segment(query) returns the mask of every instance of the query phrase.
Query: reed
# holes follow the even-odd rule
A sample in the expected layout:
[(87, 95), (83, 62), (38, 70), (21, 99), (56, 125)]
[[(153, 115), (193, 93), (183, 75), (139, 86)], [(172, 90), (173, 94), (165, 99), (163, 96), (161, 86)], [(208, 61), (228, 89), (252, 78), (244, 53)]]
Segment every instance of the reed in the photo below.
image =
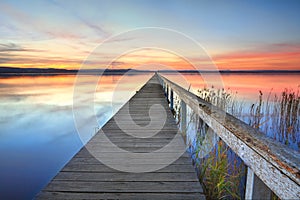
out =
[(250, 113), (248, 121), (245, 121), (251, 126), (261, 131), (270, 137), (299, 151), (300, 145), (298, 140), (297, 142), (297, 138), (299, 138), (299, 121), (298, 117), (300, 113), (300, 103), (299, 86), (298, 89), (295, 91), (291, 89), (284, 89), (279, 98), (275, 93), (271, 100), (271, 90), (268, 95), (266, 99), (263, 98), (263, 94), (260, 90), (259, 93), (258, 102), (252, 105), (249, 112)]
[[(227, 89), (205, 88), (198, 90), (198, 96), (208, 102), (222, 109), (264, 133), (268, 136), (273, 138), (288, 145), (293, 141), (298, 144), (297, 148), (299, 149), (299, 123), (300, 105), (299, 86), (297, 90), (288, 89), (284, 89), (280, 96), (275, 95), (277, 94), (272, 95), (272, 89), (266, 96), (262, 91), (258, 91), (258, 100), (247, 108), (244, 101), (237, 100), (237, 92), (233, 92), (230, 88)], [(198, 172), (199, 179), (204, 189), (207, 199), (243, 199), (245, 193), (246, 171), (246, 167), (243, 162), (221, 139), (216, 136), (210, 136), (214, 139), (217, 138), (218, 143), (214, 146), (206, 141), (209, 128), (195, 112), (192, 110), (189, 114), (189, 120), (187, 120), (186, 130), (183, 130), (186, 136), (186, 141), (192, 156), (193, 161)], [(180, 98), (174, 93), (174, 116), (179, 125), (181, 111), (180, 102)], [(211, 152), (203, 158), (203, 147), (205, 152)], [(271, 199), (278, 199), (277, 195), (273, 194)], [(196, 131), (196, 136), (190, 133)]]
[[(204, 189), (207, 199), (242, 199), (244, 196), (244, 188), (243, 177), (245, 177), (245, 167), (240, 158), (219, 138), (219, 141), (209, 155), (204, 158), (201, 158), (195, 163), (199, 171), (199, 179)], [(217, 89), (213, 88), (205, 88), (201, 90), (198, 90), (199, 97), (227, 112), (233, 113), (236, 116), (241, 116), (243, 111), (243, 104), (239, 104), (236, 99), (236, 92), (231, 91), (230, 88), (226, 91), (225, 89)], [(203, 140), (208, 129), (207, 125), (203, 124), (200, 119), (200, 124), (198, 129), (197, 136), (196, 147), (193, 153), (198, 155), (202, 148), (206, 148), (203, 145)]]
[(244, 103), (243, 101), (238, 101), (237, 98), (237, 94), (239, 93), (232, 91), (229, 87), (226, 91), (224, 88), (220, 89), (216, 89), (213, 85), (211, 88), (204, 87), (203, 89), (199, 89), (197, 95), (198, 96), (208, 102), (231, 114), (237, 117), (241, 117), (243, 113)]
[[(279, 98), (276, 94), (272, 96), (272, 90), (265, 96), (262, 91), (259, 91), (257, 102), (252, 104), (247, 111), (243, 102), (238, 101), (236, 98), (237, 92), (232, 92), (229, 88), (228, 90), (211, 88), (204, 88), (198, 91), (198, 96), (249, 124), (249, 125), (282, 143), (290, 146), (294, 142), (298, 146), (293, 148), (298, 150), (300, 147), (298, 139), (299, 139), (299, 124), (300, 104), (299, 88), (295, 91), (291, 89), (284, 89)], [(231, 150), (227, 147), (225, 143), (220, 140), (213, 151), (204, 159), (200, 159), (196, 163), (199, 170), (199, 179), (204, 188), (204, 190), (208, 199), (241, 199), (244, 197), (243, 188), (245, 185), (246, 169), (240, 158)], [(204, 135), (203, 133), (197, 133), (196, 149), (194, 153), (197, 155), (202, 146)], [(272, 199), (279, 199), (276, 195), (272, 193)], [(228, 158), (228, 154), (232, 154), (231, 158)]]
[(272, 95), (272, 88), (266, 96), (260, 89), (258, 92), (258, 100), (250, 105), (248, 110), (244, 102), (237, 99), (237, 92), (233, 92), (229, 87), (227, 90), (223, 89), (217, 89), (213, 87), (209, 88), (204, 87), (203, 89), (198, 90), (198, 96), (206, 101), (211, 103), (247, 123), (254, 128), (259, 130), (268, 136), (278, 141), (291, 147), (296, 150), (300, 150), (300, 143), (299, 138), (300, 130), (299, 132), (300, 125), (298, 117), (300, 113), (300, 94), (299, 92), (300, 84), (296, 90), (284, 88), (280, 96)]
[(203, 159), (202, 164), (202, 168), (200, 166), (199, 179), (204, 189), (207, 199), (242, 199), (243, 195), (240, 194), (240, 184), (241, 176), (243, 176), (245, 169), (240, 163), (239, 165), (236, 157), (232, 160), (228, 155), (233, 153), (229, 151), (229, 147), (225, 143), (220, 140), (217, 145), (215, 149), (210, 154), (208, 157)]

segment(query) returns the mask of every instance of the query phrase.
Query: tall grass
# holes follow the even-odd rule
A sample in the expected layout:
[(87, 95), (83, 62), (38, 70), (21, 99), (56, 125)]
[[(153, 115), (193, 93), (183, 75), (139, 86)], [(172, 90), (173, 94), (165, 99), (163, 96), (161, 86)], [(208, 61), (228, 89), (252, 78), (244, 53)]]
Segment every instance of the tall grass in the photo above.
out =
[(205, 192), (207, 199), (242, 199), (243, 195), (241, 195), (240, 191), (240, 182), (241, 178), (245, 173), (245, 167), (237, 163), (239, 162), (237, 156), (233, 159), (228, 157), (230, 149), (225, 143), (220, 140), (217, 144), (215, 149), (205, 158), (202, 161), (202, 166), (200, 167), (199, 178)]
[(242, 116), (244, 106), (245, 106), (243, 101), (239, 101), (237, 98), (238, 93), (233, 91), (229, 88), (226, 91), (224, 88), (220, 89), (216, 89), (213, 85), (211, 88), (204, 87), (203, 89), (199, 89), (197, 95), (198, 96), (208, 102), (231, 114), (237, 117)]
[(201, 98), (210, 103), (220, 108), (225, 111), (230, 112), (230, 108), (233, 109), (233, 106), (235, 102), (236, 96), (237, 93), (233, 93), (230, 89), (229, 87), (227, 91), (223, 88), (224, 89), (215, 89), (213, 85), (212, 88), (208, 88), (204, 87), (203, 89), (199, 90), (197, 95)]
[(225, 89), (205, 88), (198, 90), (198, 96), (247, 123), (254, 128), (259, 130), (268, 136), (282, 143), (287, 145), (296, 150), (300, 150), (300, 130), (299, 132), (300, 124), (299, 120), (300, 110), (300, 94), (299, 90), (300, 86), (295, 90), (286, 88), (282, 91), (280, 96), (273, 94), (272, 96), (272, 88), (268, 94), (264, 94), (260, 89), (258, 92), (258, 100), (247, 108), (244, 101), (237, 100), (237, 92), (233, 92), (230, 88), (226, 90)]
[[(258, 91), (258, 98), (256, 102), (249, 105), (245, 102), (237, 99), (237, 92), (233, 92), (229, 87), (228, 89), (204, 88), (198, 91), (197, 95), (201, 98), (238, 118), (264, 133), (268, 136), (288, 145), (297, 144), (297, 146), (291, 146), (297, 150), (300, 148), (299, 142), (300, 138), (299, 125), (300, 103), (299, 86), (297, 90), (288, 89), (284, 89), (280, 95), (272, 94), (272, 90), (265, 95), (262, 91)], [(246, 167), (241, 159), (217, 136), (210, 136), (209, 140), (215, 140), (216, 137), (218, 141), (215, 146), (207, 143), (206, 139), (209, 132), (209, 127), (199, 118), (193, 110), (189, 115), (190, 120), (187, 120), (186, 130), (182, 131), (187, 135), (186, 140), (196, 168), (207, 199), (243, 199), (245, 193), (246, 171)], [(174, 92), (174, 115), (178, 124), (181, 121), (180, 116), (181, 110), (180, 103), (180, 99)], [(196, 135), (189, 135), (191, 131), (196, 131)], [(274, 193), (271, 199), (278, 199)], [(203, 157), (206, 152), (210, 152), (207, 156)], [(188, 129), (192, 126), (195, 128)]]
[(252, 104), (249, 111), (249, 116), (246, 122), (251, 126), (259, 130), (264, 133), (268, 136), (282, 143), (287, 145), (296, 150), (299, 150), (300, 146), (299, 118), (300, 110), (300, 101), (299, 86), (298, 89), (295, 91), (291, 89), (284, 89), (279, 97), (275, 94), (271, 97), (271, 91), (265, 99), (264, 94), (259, 90), (258, 102)]
[[(299, 104), (300, 100), (299, 91), (299, 87), (295, 92), (291, 89), (284, 89), (279, 98), (276, 94), (272, 96), (272, 90), (265, 96), (262, 91), (258, 91), (258, 100), (247, 109), (244, 103), (236, 99), (237, 92), (232, 92), (229, 88), (227, 91), (224, 89), (217, 89), (213, 88), (203, 88), (202, 90), (198, 90), (198, 96), (207, 101), (240, 119), (244, 121), (254, 128), (258, 129), (262, 132), (278, 141), (288, 145), (297, 150), (300, 148), (299, 141), (300, 136), (299, 127), (299, 120), (300, 108)], [(232, 152), (226, 144), (220, 140), (212, 152), (206, 157), (195, 163), (199, 169), (199, 178), (208, 199), (239, 199), (243, 198), (244, 192), (243, 188), (245, 181), (246, 172), (245, 167), (238, 156)], [(194, 151), (197, 157), (198, 150), (202, 148), (203, 132), (197, 139), (197, 147)], [(273, 193), (272, 199), (278, 199)], [(228, 155), (229, 153), (233, 154), (229, 159)], [(296, 147), (291, 145), (292, 143), (297, 145)]]
[[(197, 158), (197, 156), (204, 146), (203, 141), (205, 137), (205, 134), (208, 134), (208, 126), (200, 121), (197, 133), (197, 139), (196, 146), (193, 153), (196, 155), (196, 165), (199, 171), (199, 179), (204, 189), (207, 199), (240, 199), (244, 198), (245, 174), (245, 166), (239, 157), (220, 139), (211, 152), (204, 158)], [(227, 112), (235, 113), (235, 115), (241, 115), (243, 109), (242, 104), (237, 104), (236, 98), (236, 94), (229, 89), (227, 91), (224, 89), (217, 89), (213, 88), (205, 88), (202, 90), (198, 90), (199, 97)]]

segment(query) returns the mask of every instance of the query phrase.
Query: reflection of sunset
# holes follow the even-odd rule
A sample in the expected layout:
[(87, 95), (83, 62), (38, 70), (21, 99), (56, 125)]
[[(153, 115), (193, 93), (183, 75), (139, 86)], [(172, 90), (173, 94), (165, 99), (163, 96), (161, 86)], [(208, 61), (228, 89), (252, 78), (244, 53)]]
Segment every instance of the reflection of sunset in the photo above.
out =
[[(237, 92), (240, 99), (249, 100), (257, 100), (259, 90), (261, 90), (266, 98), (270, 91), (272, 90), (272, 96), (277, 95), (281, 95), (281, 93), (285, 88), (290, 89), (297, 91), (300, 84), (299, 79), (300, 81), (300, 74), (265, 74), (261, 75), (253, 74), (232, 74), (230, 75), (226, 74), (221, 75), (223, 81), (223, 85), (225, 89), (229, 89), (233, 92)], [(200, 75), (185, 74), (184, 76), (192, 85), (194, 92), (197, 92), (198, 89), (203, 89), (203, 87), (210, 87), (213, 85), (208, 85), (205, 83)], [(176, 82), (181, 81), (178, 77), (168, 74), (167, 77)], [(188, 85), (184, 85), (185, 88), (188, 88)]]
[[(21, 95), (26, 98), (26, 101), (33, 102), (36, 104), (41, 104), (64, 105), (72, 105), (72, 96), (74, 77), (76, 76), (70, 75), (60, 75), (56, 76), (30, 76), (12, 77), (8, 78), (0, 79), (0, 84), (5, 84), (6, 86), (5, 88), (1, 88), (1, 96), (5, 97), (8, 93), (15, 96)], [(10, 89), (13, 88), (13, 90)]]
[(14, 76), (5, 78), (1, 78), (0, 81), (1, 84), (18, 85), (19, 85), (23, 87), (37, 86), (35, 87), (44, 86), (52, 86), (50, 85), (49, 84), (49, 78), (51, 81), (51, 83), (57, 86), (61, 86), (73, 84), (74, 79), (74, 75), (53, 75), (55, 76), (49, 75), (51, 76)]
[[(10, 77), (0, 79), (0, 85), (6, 85), (0, 89), (2, 96), (8, 93), (16, 95), (28, 95), (31, 101), (35, 101), (37, 103), (42, 103), (64, 105), (71, 105), (72, 101), (73, 83), (74, 85), (75, 75), (58, 75), (54, 76), (32, 76)], [(272, 94), (280, 95), (284, 88), (296, 90), (300, 84), (299, 80), (300, 80), (299, 74), (266, 74), (262, 75), (252, 74), (223, 74), (222, 77), (224, 88), (226, 89), (230, 88), (231, 91), (236, 92), (236, 90), (241, 98), (256, 100), (260, 89), (266, 96), (272, 89)], [(84, 78), (86, 85), (85, 87), (90, 88), (92, 92), (96, 88), (96, 101), (108, 101), (112, 100), (114, 93), (121, 93), (131, 91), (135, 92), (136, 87), (144, 82), (149, 75), (144, 75), (134, 76), (136, 82), (132, 82), (133, 76), (116, 75), (112, 76), (105, 75), (100, 78), (97, 88), (89, 84), (89, 75)], [(211, 87), (211, 85), (206, 85), (200, 75), (183, 74), (183, 77), (187, 80), (187, 84), (180, 76), (168, 74), (167, 76), (187, 89), (189, 87), (188, 83), (192, 83), (192, 88), (196, 91), (198, 88)], [(12, 86), (15, 90), (11, 90)]]
[[(53, 76), (15, 76), (3, 78), (0, 78), (0, 85), (6, 85), (0, 88), (0, 95), (3, 99), (8, 96), (21, 96), (27, 99), (26, 101), (37, 104), (47, 104), (64, 106), (73, 104), (73, 93), (74, 83), (76, 76), (74, 75), (57, 75)], [(113, 99), (122, 102), (129, 98), (131, 92), (135, 93), (136, 89), (149, 78), (149, 74), (144, 75), (132, 76), (117, 75), (113, 76), (105, 75), (101, 77), (97, 85), (99, 86), (91, 85), (91, 78), (100, 78), (93, 76), (82, 76), (81, 78), (84, 84), (83, 90), (84, 89), (91, 92), (95, 91), (95, 97), (97, 102), (107, 102), (111, 101), (113, 97), (112, 95), (121, 94), (122, 99)], [(131, 78), (135, 78), (135, 82), (131, 82)]]

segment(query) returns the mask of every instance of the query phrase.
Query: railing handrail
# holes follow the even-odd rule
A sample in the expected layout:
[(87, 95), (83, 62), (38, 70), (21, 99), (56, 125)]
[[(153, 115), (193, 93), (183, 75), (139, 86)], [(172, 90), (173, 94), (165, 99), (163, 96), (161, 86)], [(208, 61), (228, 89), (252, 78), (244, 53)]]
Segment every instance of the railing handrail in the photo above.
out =
[(244, 162), (275, 194), (281, 198), (287, 199), (300, 198), (300, 170), (300, 156), (298, 152), (290, 148), (285, 145), (268, 138), (262, 133), (240, 120), (216, 107), (171, 81), (159, 74), (157, 74), (161, 82), (166, 84), (171, 90), (177, 94), (180, 99), (186, 103), (191, 109), (197, 113), (202, 120), (218, 134), (218, 135)]

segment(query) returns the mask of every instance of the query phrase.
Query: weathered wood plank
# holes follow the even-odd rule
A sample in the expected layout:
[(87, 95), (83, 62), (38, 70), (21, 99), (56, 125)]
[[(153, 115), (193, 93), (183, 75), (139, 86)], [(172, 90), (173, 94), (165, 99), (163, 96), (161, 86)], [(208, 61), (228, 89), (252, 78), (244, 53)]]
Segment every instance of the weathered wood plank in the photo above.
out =
[[(105, 165), (101, 164), (85, 164), (87, 165), (79, 164), (68, 164), (60, 171), (69, 172), (117, 172), (118, 170), (113, 169)], [(156, 171), (157, 172), (179, 173), (192, 173), (196, 176), (194, 169), (188, 168), (192, 165), (184, 165), (178, 164), (180, 165), (174, 164), (173, 164), (166, 167)], [(132, 165), (128, 165), (126, 166), (130, 166)]]
[[(162, 153), (155, 153), (155, 151), (161, 149), (161, 146), (160, 148), (156, 147), (118, 147), (128, 151), (138, 153), (149, 152), (153, 152), (153, 155), (161, 157), (163, 159), (167, 157), (175, 155), (174, 154), (174, 152), (181, 152), (181, 150), (177, 150), (169, 149)], [(109, 147), (99, 144), (101, 145), (93, 145), (93, 147), (89, 147), (89, 149), (93, 151), (93, 155), (96, 153), (105, 153), (105, 156), (108, 157), (112, 157), (117, 156), (115, 155), (119, 153), (114, 151), (116, 149), (110, 146)], [(157, 158), (154, 158), (154, 160), (156, 159), (157, 161)], [(100, 151), (99, 148), (99, 147), (101, 147)], [(189, 157), (188, 154), (187, 156)], [(144, 159), (143, 157), (142, 159)]]
[(59, 181), (53, 180), (49, 186), (43, 190), (46, 191), (51, 191), (64, 192), (68, 191), (73, 192), (96, 192), (100, 193), (113, 192), (118, 192), (123, 191), (135, 193), (144, 193), (148, 192), (163, 193), (170, 193), (177, 192), (175, 193), (186, 192), (202, 192), (199, 182), (165, 182), (157, 181), (141, 182), (137, 181), (133, 182), (109, 182), (111, 183), (105, 182), (90, 182), (92, 181), (85, 182), (75, 181), (77, 182), (71, 181)]
[(113, 199), (134, 200), (151, 200), (155, 199), (170, 200), (204, 200), (205, 196), (201, 193), (200, 192), (194, 193), (189, 192), (187, 193), (81, 193), (83, 192), (78, 193), (72, 192), (73, 193), (67, 192), (48, 192), (44, 191), (46, 192), (41, 193), (39, 197), (41, 199), (70, 199), (74, 200), (79, 199)]
[(180, 182), (198, 182), (198, 178), (196, 177), (194, 173), (173, 173), (163, 172), (141, 173), (142, 174), (137, 173), (115, 172), (109, 173), (95, 173), (89, 172), (85, 173), (79, 172), (60, 172), (55, 178), (56, 181), (90, 181), (95, 182), (100, 180), (103, 182), (109, 182), (113, 181), (122, 182), (122, 181), (127, 182), (134, 182), (138, 180), (140, 182), (156, 181), (175, 182), (179, 181)]
[[(123, 138), (124, 142), (125, 143), (133, 143), (131, 142), (140, 143), (163, 143), (161, 144), (169, 143), (173, 138), (175, 141), (179, 140), (175, 138), (175, 134), (172, 135), (171, 133), (164, 134), (155, 134), (157, 132), (154, 129), (153, 133), (156, 135), (152, 136), (154, 137), (138, 138), (135, 137), (127, 134), (123, 132), (116, 132), (118, 131), (113, 132), (105, 133), (106, 136), (111, 142), (116, 143), (123, 141), (122, 140)], [(133, 131), (129, 134), (135, 135), (139, 133), (140, 132), (134, 131)], [(99, 143), (104, 142), (100, 140), (98, 141), (94, 141), (90, 143)], [(102, 137), (96, 137), (99, 139)]]
[[(71, 160), (70, 160), (69, 164), (84, 164), (82, 165), (89, 164), (100, 164), (101, 162), (97, 159), (91, 156), (90, 157), (86, 156), (84, 157), (75, 157)], [(180, 157), (179, 159), (172, 163), (175, 164), (183, 164), (192, 166), (191, 165), (191, 161), (189, 157)], [(162, 164), (157, 162), (155, 163), (152, 164)], [(192, 167), (191, 168), (192, 170)]]

